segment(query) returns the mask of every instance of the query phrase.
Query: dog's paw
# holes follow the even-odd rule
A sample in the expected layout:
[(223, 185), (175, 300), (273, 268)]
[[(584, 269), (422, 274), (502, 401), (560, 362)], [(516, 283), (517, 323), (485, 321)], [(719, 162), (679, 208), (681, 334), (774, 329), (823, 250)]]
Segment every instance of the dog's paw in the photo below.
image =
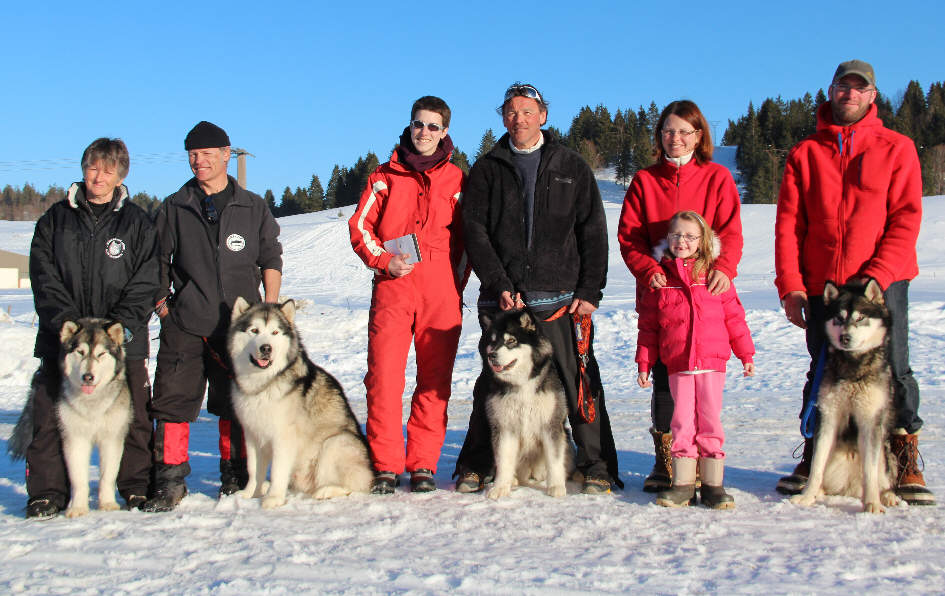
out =
[(314, 499), (322, 500), (346, 496), (352, 492), (340, 486), (325, 486), (317, 489), (313, 494)]
[(65, 514), (66, 518), (75, 518), (83, 516), (89, 513), (89, 508), (86, 506), (71, 506), (66, 509)]
[(880, 498), (883, 505), (890, 507), (897, 506), (901, 502), (900, 498), (896, 495), (894, 491), (890, 490), (886, 490), (881, 493)]
[(791, 497), (789, 501), (793, 504), (801, 506), (813, 506), (816, 500), (814, 496), (805, 493), (801, 493)]
[(566, 487), (562, 484), (563, 485), (549, 486), (546, 491), (548, 496), (557, 498), (562, 497), (566, 495)]
[(264, 509), (272, 509), (280, 507), (285, 504), (286, 500), (284, 496), (276, 495), (268, 495), (262, 499), (261, 506)]
[(511, 492), (511, 485), (494, 485), (492, 489), (491, 488), (487, 495), (491, 499), (496, 500), (503, 497), (509, 496)]
[(115, 511), (120, 510), (120, 507), (116, 501), (108, 501), (104, 502), (100, 502), (98, 509), (101, 511)]
[(885, 509), (880, 503), (871, 502), (867, 503), (864, 503), (863, 511), (866, 513), (881, 514), (885, 514)]
[(262, 496), (256, 493), (255, 489), (248, 488), (241, 490), (236, 493), (240, 498), (245, 499), (251, 499), (256, 498)]

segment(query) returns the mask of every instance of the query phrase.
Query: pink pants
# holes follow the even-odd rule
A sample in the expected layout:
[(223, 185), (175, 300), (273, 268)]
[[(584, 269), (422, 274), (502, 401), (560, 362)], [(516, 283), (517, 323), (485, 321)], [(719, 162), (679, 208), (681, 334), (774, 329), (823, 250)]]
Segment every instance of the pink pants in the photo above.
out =
[(724, 434), (720, 419), (725, 376), (724, 372), (713, 371), (697, 374), (674, 373), (669, 375), (669, 384), (674, 403), (674, 411), (671, 424), (673, 438), (671, 450), (673, 457), (701, 458), (721, 458), (725, 456), (722, 446), (724, 442)]

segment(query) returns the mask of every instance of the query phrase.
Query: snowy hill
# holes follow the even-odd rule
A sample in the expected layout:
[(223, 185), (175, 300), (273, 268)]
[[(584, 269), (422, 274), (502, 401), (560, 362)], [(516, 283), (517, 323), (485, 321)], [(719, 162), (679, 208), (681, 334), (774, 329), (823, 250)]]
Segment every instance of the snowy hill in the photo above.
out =
[[(758, 376), (745, 380), (730, 366), (723, 416), (727, 434), (728, 484), (738, 506), (732, 513), (696, 508), (672, 512), (656, 506), (640, 487), (652, 464), (648, 393), (635, 385), (635, 341), (634, 284), (623, 264), (614, 237), (623, 191), (611, 182), (601, 181), (610, 229), (611, 251), (609, 279), (597, 321), (596, 345), (626, 489), (605, 497), (586, 497), (571, 485), (567, 497), (556, 500), (526, 488), (499, 502), (454, 492), (450, 477), (470, 412), (472, 387), (480, 366), (475, 350), (479, 333), (474, 311), (466, 310), (449, 411), (449, 429), (436, 478), (440, 490), (420, 496), (401, 490), (388, 499), (363, 495), (321, 503), (295, 495), (283, 509), (262, 512), (258, 502), (230, 497), (217, 502), (216, 419), (204, 412), (192, 428), (190, 494), (173, 513), (95, 512), (78, 520), (24, 521), (25, 489), (23, 464), (0, 458), (0, 585), (3, 592), (244, 594), (251, 593), (525, 593), (560, 592), (739, 593), (941, 592), (945, 581), (945, 508), (892, 508), (885, 516), (860, 516), (858, 501), (840, 498), (807, 510), (793, 506), (772, 490), (778, 477), (794, 468), (791, 452), (799, 442), (797, 415), (806, 360), (802, 333), (783, 318), (773, 286), (773, 205), (744, 205), (745, 252), (737, 282), (757, 349)], [(298, 323), (311, 358), (340, 379), (361, 422), (365, 417), (364, 387), (370, 275), (350, 249), (346, 224), (352, 208), (280, 219), (285, 256), (284, 294), (303, 302)], [(921, 444), (927, 481), (940, 501), (945, 500), (945, 372), (945, 266), (937, 252), (920, 250), (921, 274), (911, 288), (911, 361), (921, 388), (925, 426)], [(31, 357), (35, 318), (30, 291), (0, 291), (0, 305), (14, 320), (0, 323), (0, 342), (9, 352), (0, 362), (0, 440), (9, 437), (37, 362)], [(945, 235), (945, 197), (926, 198), (920, 247), (935, 246)], [(33, 224), (0, 221), (0, 248), (28, 253)], [(471, 280), (465, 302), (474, 305), (478, 282)]]

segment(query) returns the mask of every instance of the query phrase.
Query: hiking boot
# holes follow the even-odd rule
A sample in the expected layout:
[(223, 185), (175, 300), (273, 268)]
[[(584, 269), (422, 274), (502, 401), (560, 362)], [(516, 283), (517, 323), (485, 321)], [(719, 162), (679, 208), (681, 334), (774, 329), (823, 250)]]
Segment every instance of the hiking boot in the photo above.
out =
[(592, 477), (585, 477), (582, 486), (582, 493), (589, 495), (597, 495), (606, 494), (611, 492), (611, 483), (609, 479), (590, 476)]
[(429, 469), (425, 468), (419, 468), (411, 473), (410, 482), (411, 492), (423, 493), (426, 492), (431, 492), (436, 490), (436, 485), (433, 472)]
[(371, 494), (380, 495), (386, 495), (393, 494), (396, 488), (399, 484), (399, 478), (397, 474), (387, 471), (380, 471), (375, 473), (370, 490)]
[(645, 480), (643, 486), (644, 492), (657, 492), (670, 489), (672, 482), (672, 458), (671, 454), (672, 436), (670, 432), (661, 432), (652, 427), (648, 430), (653, 437), (654, 445), (655, 461), (652, 470)]
[(898, 462), (898, 474), (895, 492), (900, 498), (911, 506), (928, 505), (936, 505), (934, 495), (926, 486), (922, 472), (924, 461), (920, 465), (921, 455), (918, 449), (918, 434), (906, 434), (904, 429), (896, 429), (890, 437), (891, 443), (891, 449)]
[(702, 479), (702, 484), (699, 491), (701, 503), (705, 506), (714, 509), (722, 510), (733, 509), (735, 505), (734, 498), (726, 492), (723, 486), (724, 458), (700, 458), (699, 463)]
[(221, 459), (220, 463), (221, 485), (218, 494), (218, 498), (221, 497), (231, 495), (245, 488), (248, 481), (248, 475), (246, 459)]
[(153, 496), (146, 501), (140, 506), (140, 510), (147, 512), (166, 512), (174, 510), (187, 493), (187, 485), (181, 482), (164, 484), (156, 489)]
[(147, 497), (142, 495), (138, 495), (132, 494), (127, 497), (126, 501), (125, 510), (131, 510), (140, 509), (143, 504), (147, 501)]
[[(776, 486), (777, 492), (787, 495), (793, 495), (800, 494), (806, 486), (810, 473), (810, 467), (814, 442), (813, 438), (804, 440), (803, 446), (802, 459), (796, 466), (792, 474), (780, 478)], [(797, 448), (795, 448), (795, 458), (796, 456)]]
[(469, 471), (462, 474), (456, 484), (455, 491), (461, 493), (474, 493), (482, 491), (484, 487), (484, 479), (478, 473)]
[(62, 509), (60, 505), (48, 498), (34, 498), (29, 501), (26, 510), (26, 519), (45, 520), (57, 516)]
[(674, 508), (695, 505), (697, 501), (695, 495), (696, 458), (673, 458), (673, 483), (672, 487), (659, 493), (655, 503), (661, 506)]

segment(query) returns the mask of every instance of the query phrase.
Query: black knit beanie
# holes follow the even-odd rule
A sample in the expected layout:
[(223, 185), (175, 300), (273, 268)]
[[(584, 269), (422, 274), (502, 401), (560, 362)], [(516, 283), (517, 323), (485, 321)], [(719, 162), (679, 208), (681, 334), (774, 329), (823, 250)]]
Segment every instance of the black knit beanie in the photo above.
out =
[(197, 149), (227, 147), (230, 146), (230, 141), (226, 132), (221, 128), (207, 121), (201, 121), (189, 131), (185, 139), (185, 150), (188, 151)]

